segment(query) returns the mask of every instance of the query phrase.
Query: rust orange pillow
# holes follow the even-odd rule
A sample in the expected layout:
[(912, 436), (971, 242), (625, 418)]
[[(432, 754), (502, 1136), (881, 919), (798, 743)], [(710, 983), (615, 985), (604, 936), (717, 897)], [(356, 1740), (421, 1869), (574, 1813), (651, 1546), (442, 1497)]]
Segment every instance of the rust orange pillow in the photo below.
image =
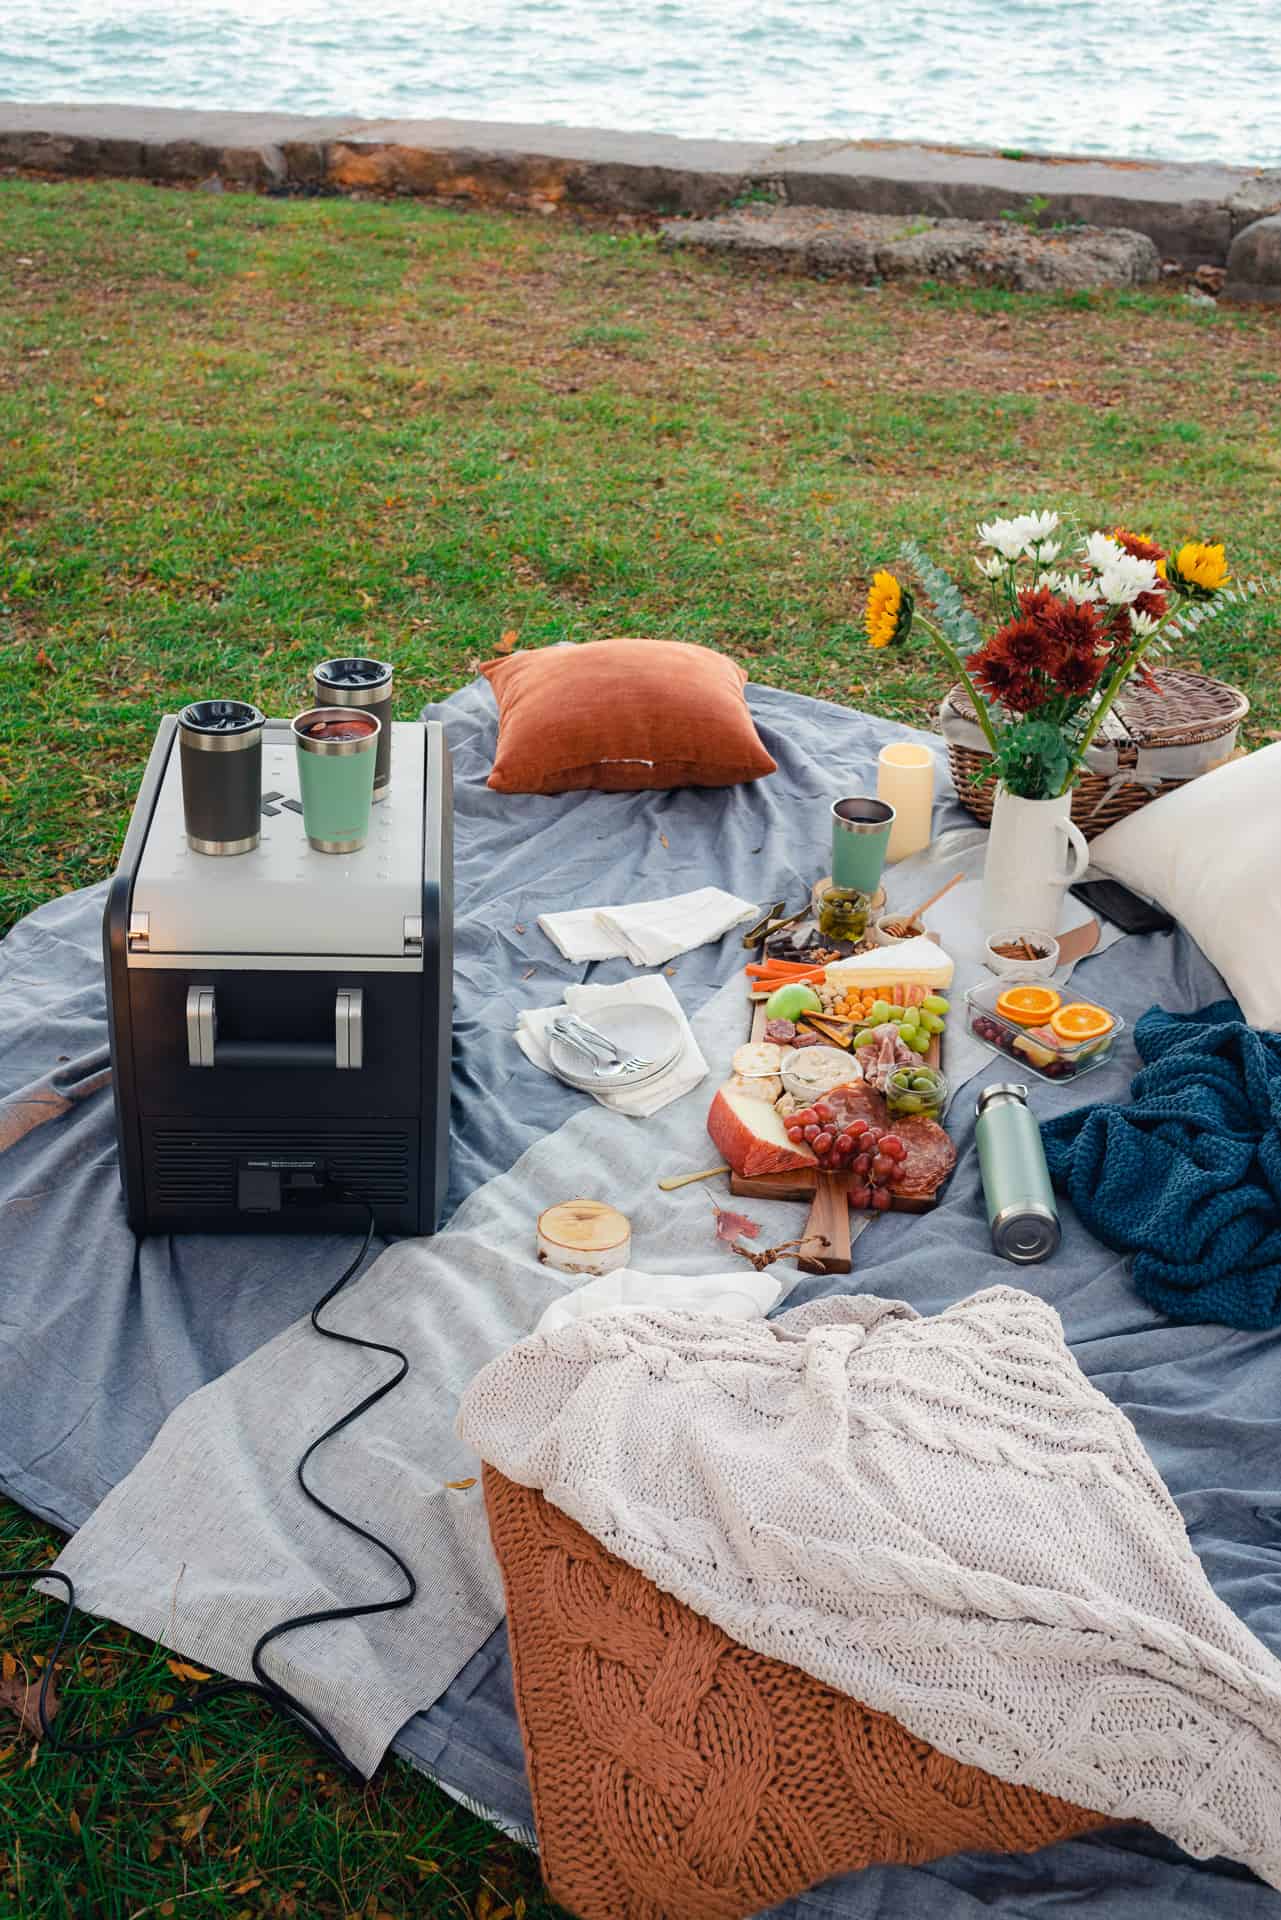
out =
[(775, 772), (776, 765), (759, 738), (743, 693), (747, 672), (724, 655), (690, 643), (623, 637), (515, 654), (482, 666), (499, 704), (499, 738), (488, 787), (502, 792), (550, 794), (583, 789), (618, 791), (739, 784)]

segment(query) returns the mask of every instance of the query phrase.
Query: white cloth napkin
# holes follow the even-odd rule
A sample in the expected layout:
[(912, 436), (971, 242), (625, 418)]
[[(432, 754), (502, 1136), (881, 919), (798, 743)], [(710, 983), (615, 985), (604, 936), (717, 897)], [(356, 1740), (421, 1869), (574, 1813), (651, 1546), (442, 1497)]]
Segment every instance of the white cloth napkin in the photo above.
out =
[(655, 1007), (674, 1016), (681, 1023), (682, 1047), (672, 1065), (658, 1076), (630, 1089), (592, 1093), (591, 1097), (603, 1106), (638, 1118), (654, 1114), (698, 1085), (707, 1076), (708, 1065), (692, 1034), (685, 1015), (666, 978), (649, 974), (615, 986), (572, 985), (566, 991), (564, 1005), (524, 1010), (519, 1017), (515, 1039), (533, 1065), (554, 1074), (547, 1038), (547, 1026), (567, 1008), (590, 1023), (601, 1006), (624, 1001)]
[(548, 1306), (534, 1328), (535, 1334), (548, 1334), (579, 1319), (607, 1312), (644, 1311), (660, 1308), (676, 1311), (708, 1314), (723, 1319), (757, 1319), (768, 1313), (779, 1301), (788, 1283), (767, 1271), (759, 1273), (745, 1264), (733, 1271), (698, 1276), (674, 1273), (654, 1274), (626, 1267), (592, 1279)]
[(578, 963), (625, 956), (634, 966), (659, 967), (675, 956), (720, 938), (730, 929), (757, 917), (756, 905), (716, 887), (707, 887), (684, 894), (636, 904), (584, 909), (541, 915), (537, 924), (567, 960)]

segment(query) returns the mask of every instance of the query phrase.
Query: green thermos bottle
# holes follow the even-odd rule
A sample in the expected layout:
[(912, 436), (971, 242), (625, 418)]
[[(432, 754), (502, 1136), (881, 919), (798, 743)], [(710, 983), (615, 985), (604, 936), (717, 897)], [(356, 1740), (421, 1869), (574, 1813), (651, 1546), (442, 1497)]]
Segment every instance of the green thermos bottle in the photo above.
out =
[(995, 1252), (1016, 1263), (1034, 1263), (1049, 1257), (1059, 1246), (1060, 1227), (1037, 1120), (1027, 1105), (1028, 1088), (1020, 1084), (997, 1084), (984, 1087), (977, 1098), (976, 1138), (988, 1220)]

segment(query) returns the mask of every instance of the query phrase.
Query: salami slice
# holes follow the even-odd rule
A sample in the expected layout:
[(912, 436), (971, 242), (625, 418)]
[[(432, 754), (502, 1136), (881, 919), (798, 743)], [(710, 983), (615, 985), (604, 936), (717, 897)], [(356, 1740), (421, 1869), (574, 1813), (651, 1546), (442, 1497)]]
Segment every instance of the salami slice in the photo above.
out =
[(956, 1162), (956, 1151), (947, 1133), (935, 1120), (922, 1116), (905, 1116), (888, 1122), (907, 1148), (902, 1175), (894, 1191), (906, 1198), (926, 1198), (932, 1196), (949, 1176)]
[(766, 1021), (764, 1032), (766, 1041), (781, 1045), (790, 1045), (796, 1037), (797, 1029), (795, 1023), (787, 1020), (773, 1019)]

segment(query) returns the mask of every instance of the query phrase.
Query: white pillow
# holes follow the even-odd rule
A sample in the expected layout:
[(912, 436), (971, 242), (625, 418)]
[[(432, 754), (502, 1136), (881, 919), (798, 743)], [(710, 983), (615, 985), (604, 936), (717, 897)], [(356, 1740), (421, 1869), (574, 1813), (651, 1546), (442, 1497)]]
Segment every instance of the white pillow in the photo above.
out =
[(1140, 808), (1138, 812), (1103, 832), (1090, 844), (1091, 867), (1156, 902), (1183, 925), (1223, 977), (1251, 1026), (1281, 1031), (1281, 743), (1235, 759)]

